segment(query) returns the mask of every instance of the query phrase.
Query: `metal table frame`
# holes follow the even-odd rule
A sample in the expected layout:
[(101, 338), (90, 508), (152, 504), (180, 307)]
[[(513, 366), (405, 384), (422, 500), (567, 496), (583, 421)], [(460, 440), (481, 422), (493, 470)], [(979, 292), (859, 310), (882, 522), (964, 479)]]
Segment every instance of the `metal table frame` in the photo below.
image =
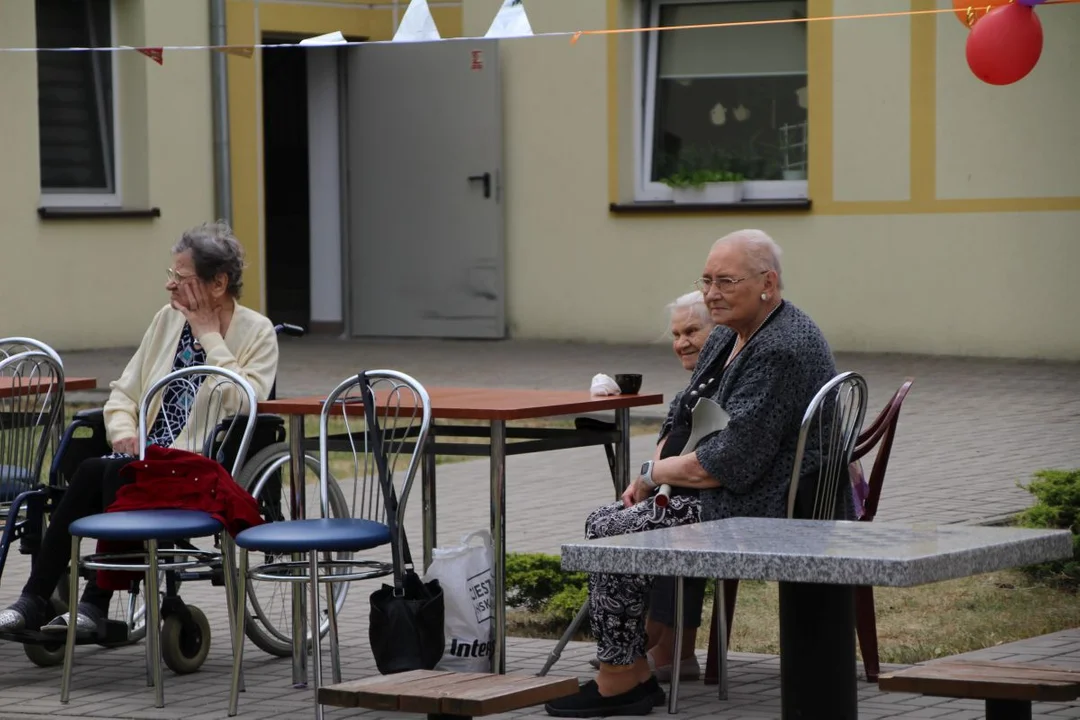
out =
[[(455, 455), (490, 458), (490, 527), (494, 548), (494, 634), (493, 672), (504, 673), (506, 668), (505, 560), (506, 458), (512, 455), (612, 444), (615, 450), (615, 489), (625, 488), (629, 481), (630, 408), (664, 403), (661, 395), (620, 396), (590, 399), (586, 403), (560, 409), (560, 403), (553, 400), (546, 404), (542, 400), (546, 391), (507, 391), (507, 393), (536, 393), (536, 403), (519, 408), (496, 410), (476, 410), (470, 417), (466, 411), (455, 411), (450, 417), (440, 416), (439, 407), (433, 398), (433, 422), (421, 467), (424, 567), (428, 565), (437, 540), (436, 482), (435, 459), (437, 455)], [(280, 410), (273, 403), (310, 402), (313, 398), (273, 400), (259, 410), (288, 416), (290, 456), (289, 486), (294, 520), (306, 517), (303, 455), (309, 447), (317, 447), (317, 440), (304, 436), (304, 418), (318, 411), (302, 413)], [(292, 592), (293, 650), (293, 684), (301, 687), (307, 683), (306, 655), (304, 648), (307, 633), (304, 591), (295, 585)], [(554, 428), (508, 427), (507, 422), (552, 417), (575, 416), (601, 412), (614, 412), (615, 431), (604, 431), (588, 428)], [(339, 434), (331, 438), (330, 449), (350, 447), (347, 435)], [(488, 443), (452, 442), (461, 437), (488, 438)], [(488, 426), (455, 424), (453, 420), (484, 421)]]

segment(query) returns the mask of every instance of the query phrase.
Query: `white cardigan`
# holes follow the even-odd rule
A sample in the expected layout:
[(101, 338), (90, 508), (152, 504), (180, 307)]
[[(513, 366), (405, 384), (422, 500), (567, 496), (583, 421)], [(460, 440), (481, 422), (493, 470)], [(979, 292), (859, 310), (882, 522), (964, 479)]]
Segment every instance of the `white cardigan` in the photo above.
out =
[[(110, 384), (111, 394), (103, 409), (108, 441), (112, 444), (121, 439), (138, 437), (137, 419), (139, 402), (149, 387), (172, 371), (177, 347), (186, 319), (182, 313), (166, 305), (155, 315), (138, 348), (119, 379)], [(267, 399), (277, 373), (278, 345), (272, 323), (260, 313), (236, 304), (225, 338), (218, 333), (203, 334), (198, 339), (206, 354), (205, 364), (231, 370), (239, 374), (251, 384), (259, 401)], [(207, 418), (211, 383), (204, 383), (198, 393), (192, 415), (201, 423)], [(193, 434), (201, 442), (210, 428), (194, 427), (189, 422), (171, 447), (191, 449), (189, 438)], [(221, 402), (220, 415), (235, 413), (240, 406), (240, 398), (234, 393), (217, 393), (214, 406)], [(161, 392), (151, 405), (147, 425), (148, 432), (160, 409)]]

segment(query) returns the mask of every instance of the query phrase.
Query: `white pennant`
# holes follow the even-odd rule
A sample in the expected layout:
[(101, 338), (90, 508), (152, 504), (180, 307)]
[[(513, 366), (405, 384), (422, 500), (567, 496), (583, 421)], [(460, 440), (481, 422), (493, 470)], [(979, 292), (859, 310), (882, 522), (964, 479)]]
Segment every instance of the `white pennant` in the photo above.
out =
[(411, 0), (393, 38), (393, 42), (427, 41), (442, 39), (432, 16), (427, 0)]
[(347, 42), (340, 30), (329, 33), (304, 39), (299, 42), (299, 45), (312, 46), (319, 46), (343, 44)]
[(533, 32), (523, 5), (523, 0), (504, 0), (502, 6), (495, 17), (485, 36), (487, 38), (504, 38), (532, 36)]

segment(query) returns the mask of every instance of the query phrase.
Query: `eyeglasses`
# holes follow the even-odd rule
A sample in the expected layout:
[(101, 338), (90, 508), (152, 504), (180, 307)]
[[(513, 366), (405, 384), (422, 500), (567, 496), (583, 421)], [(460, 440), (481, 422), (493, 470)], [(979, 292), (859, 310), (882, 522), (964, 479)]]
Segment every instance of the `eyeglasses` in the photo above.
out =
[(755, 275), (740, 277), (741, 278), (723, 277), (712, 278), (707, 276), (702, 277), (695, 281), (694, 286), (704, 295), (708, 295), (710, 291), (714, 288), (721, 294), (727, 294), (733, 291), (738, 284), (750, 278), (759, 275), (765, 274), (770, 271), (765, 270), (760, 272)]
[(179, 283), (187, 279), (196, 276), (193, 274), (181, 274), (171, 267), (166, 269), (166, 274), (168, 282), (172, 282)]

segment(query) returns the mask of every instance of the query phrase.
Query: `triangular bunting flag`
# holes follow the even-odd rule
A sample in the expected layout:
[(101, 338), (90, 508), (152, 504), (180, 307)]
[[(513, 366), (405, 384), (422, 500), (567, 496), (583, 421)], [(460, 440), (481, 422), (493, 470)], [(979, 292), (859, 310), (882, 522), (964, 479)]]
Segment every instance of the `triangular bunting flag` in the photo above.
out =
[(210, 48), (215, 51), (238, 56), (249, 59), (254, 55), (254, 47), (246, 46), (221, 46), (221, 47)]
[(159, 65), (163, 65), (163, 48), (159, 47), (143, 47), (139, 48), (136, 48), (137, 51), (153, 60)]
[(299, 42), (299, 45), (310, 46), (316, 46), (344, 44), (347, 42), (340, 30), (329, 33), (304, 39)]
[(523, 0), (504, 0), (502, 5), (485, 36), (487, 38), (504, 38), (532, 36), (533, 32), (523, 5)]
[(411, 0), (393, 38), (393, 42), (429, 41), (442, 39), (432, 16), (427, 0)]

